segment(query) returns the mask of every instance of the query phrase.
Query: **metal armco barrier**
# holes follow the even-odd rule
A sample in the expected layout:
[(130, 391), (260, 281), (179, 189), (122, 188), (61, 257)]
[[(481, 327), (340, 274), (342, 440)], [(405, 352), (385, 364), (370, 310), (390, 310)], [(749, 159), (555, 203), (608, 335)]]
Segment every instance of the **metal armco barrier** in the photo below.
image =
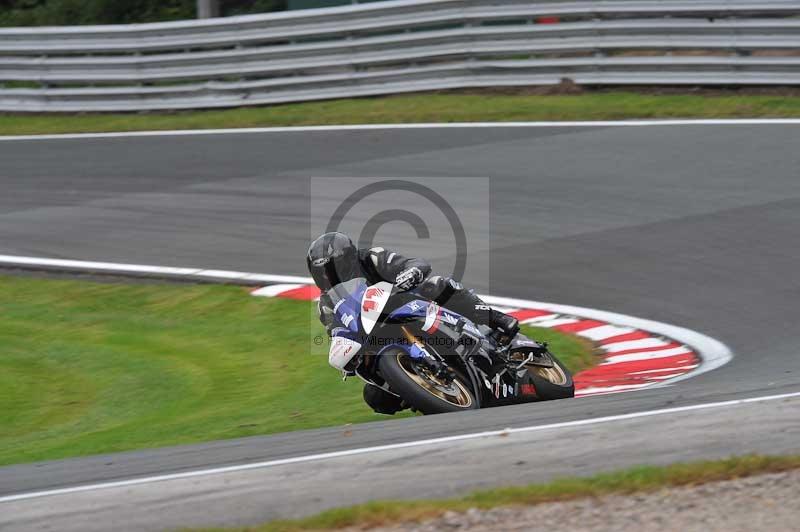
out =
[(559, 83), (566, 78), (578, 84), (621, 85), (629, 84), (710, 85), (800, 85), (800, 0), (728, 1), (679, 0), (553, 1), (396, 0), (331, 8), (180, 22), (110, 26), (0, 29), (0, 111), (37, 112), (128, 111), (225, 107), (470, 87), (544, 85)]

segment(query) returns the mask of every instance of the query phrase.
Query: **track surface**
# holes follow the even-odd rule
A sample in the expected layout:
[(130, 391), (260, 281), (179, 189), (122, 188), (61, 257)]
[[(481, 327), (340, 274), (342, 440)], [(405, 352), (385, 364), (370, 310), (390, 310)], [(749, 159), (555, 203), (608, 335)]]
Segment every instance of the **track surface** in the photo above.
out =
[[(0, 469), (0, 495), (87, 483), (511, 427), (529, 426), (682, 405), (800, 391), (800, 341), (796, 328), (800, 297), (800, 179), (800, 127), (795, 125), (673, 126), (444, 129), (258, 133), (176, 137), (0, 141), (0, 254), (54, 257), (299, 274), (308, 239), (309, 177), (490, 177), (492, 192), (490, 271), (469, 271), (465, 281), (491, 293), (607, 309), (692, 328), (726, 342), (737, 356), (730, 364), (710, 374), (658, 390), (548, 404), (364, 425), (346, 433), (342, 428)], [(797, 401), (764, 403), (657, 419), (531, 434), (502, 451), (503, 443), (458, 445), (458, 453), (423, 449), (355, 458), (349, 462), (287, 466), (233, 478), (209, 476), (202, 481), (155, 483), (120, 493), (108, 490), (16, 502), (12, 512), (0, 511), (0, 526), (33, 527), (58, 520), (66, 528), (84, 526), (70, 509), (77, 504), (84, 514), (142, 526), (236, 523), (311, 512), (340, 503), (386, 496), (447, 495), (471, 487), (547, 479), (556, 474), (586, 474), (613, 466), (725, 455), (736, 452), (800, 450)], [(414, 475), (415, 483), (390, 481), (400, 469)], [(421, 475), (432, 453), (440, 467)], [(491, 452), (507, 465), (497, 469), (486, 458)]]

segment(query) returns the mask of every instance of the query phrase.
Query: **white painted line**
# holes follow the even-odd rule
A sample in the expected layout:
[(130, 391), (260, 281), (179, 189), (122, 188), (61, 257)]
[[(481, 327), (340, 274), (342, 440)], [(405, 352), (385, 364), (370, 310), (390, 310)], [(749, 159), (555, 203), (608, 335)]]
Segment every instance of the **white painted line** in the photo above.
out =
[(657, 338), (643, 338), (645, 339), (623, 341), (602, 345), (602, 349), (607, 352), (612, 353), (621, 351), (625, 351), (633, 349), (642, 349), (651, 348), (670, 345), (671, 343)]
[(600, 365), (606, 365), (627, 362), (648, 360), (668, 357), (685, 354), (687, 355), (693, 353), (690, 349), (684, 346), (655, 351), (632, 353), (621, 355), (614, 355), (606, 357)]
[(585, 426), (711, 409), (738, 406), (745, 404), (796, 398), (800, 397), (800, 392), (701, 404), (602, 417), (590, 418), (551, 424), (481, 432), (354, 449), (245, 464), (191, 471), (96, 484), (62, 488), (0, 497), (0, 503), (4, 503), (27, 499), (129, 486), (250, 470), (380, 452), (483, 438)]
[(573, 318), (556, 318), (554, 319), (541, 320), (534, 323), (537, 327), (551, 328), (563, 325), (575, 323), (581, 320)]
[(652, 376), (648, 378), (659, 380), (667, 380), (683, 374), (682, 372), (678, 372), (678, 373), (664, 375)]
[(699, 366), (699, 364), (691, 364), (689, 365), (679, 366), (668, 368), (663, 368), (647, 370), (640, 371), (634, 372), (629, 373), (629, 375), (638, 375), (659, 373), (668, 372), (675, 372), (693, 369)]
[(552, 128), (575, 127), (632, 127), (655, 126), (709, 126), (722, 125), (727, 126), (750, 125), (800, 125), (800, 119), (712, 119), (680, 120), (667, 119), (661, 120), (579, 121), (488, 122), (439, 123), (377, 124), (280, 127), (247, 128), (149, 131), (93, 133), (1, 136), (0, 141), (56, 140), (140, 137), (222, 135), (237, 134), (288, 133), (338, 131), (426, 129), (491, 128)]
[(165, 267), (142, 265), (84, 261), (40, 258), (17, 256), (0, 255), (0, 263), (8, 265), (54, 267), (54, 268), (75, 269), (90, 271), (116, 271), (128, 273), (148, 273), (180, 276), (197, 274), (200, 270), (196, 268), (185, 268)]
[(645, 387), (651, 386), (652, 382), (644, 382), (640, 384), (624, 385), (616, 385), (605, 387), (593, 387), (576, 390), (575, 397), (591, 395), (599, 395), (608, 394), (639, 389)]
[(241, 279), (242, 272), (231, 271), (223, 270), (200, 270), (195, 274), (205, 277), (223, 279), (236, 280)]
[(269, 282), (290, 283), (315, 284), (312, 278), (301, 277), (295, 276), (279, 275), (252, 273), (241, 272), (241, 279), (246, 281)]
[(77, 270), (89, 272), (98, 271), (112, 271), (116, 272), (176, 276), (181, 276), (265, 282), (313, 284), (313, 279), (307, 277), (261, 274), (249, 272), (244, 272), (213, 270), (198, 268), (182, 268), (120, 263), (57, 259), (18, 256), (0, 255), (0, 266), (26, 266), (56, 268), (61, 268), (67, 270)]
[(276, 297), (277, 295), (287, 291), (296, 289), (308, 285), (302, 284), (277, 284), (275, 285), (270, 285), (251, 292), (251, 296), (272, 297)]
[[(519, 323), (539, 326), (538, 325), (540, 322), (553, 320), (558, 318), (559, 314), (547, 314), (549, 315), (544, 315), (536, 317), (525, 319)], [(494, 308), (498, 308), (493, 305), (491, 306)]]
[(617, 336), (634, 332), (635, 329), (610, 325), (603, 325), (577, 332), (575, 334), (582, 336), (594, 341), (600, 341)]

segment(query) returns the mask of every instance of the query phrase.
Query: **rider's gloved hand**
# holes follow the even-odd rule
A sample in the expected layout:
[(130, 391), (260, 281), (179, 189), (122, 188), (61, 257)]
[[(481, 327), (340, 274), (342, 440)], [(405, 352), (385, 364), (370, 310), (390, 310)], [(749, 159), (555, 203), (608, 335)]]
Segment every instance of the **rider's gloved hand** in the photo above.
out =
[(416, 267), (411, 267), (404, 270), (397, 275), (395, 283), (398, 288), (402, 290), (409, 290), (417, 286), (422, 282), (424, 275), (420, 269)]

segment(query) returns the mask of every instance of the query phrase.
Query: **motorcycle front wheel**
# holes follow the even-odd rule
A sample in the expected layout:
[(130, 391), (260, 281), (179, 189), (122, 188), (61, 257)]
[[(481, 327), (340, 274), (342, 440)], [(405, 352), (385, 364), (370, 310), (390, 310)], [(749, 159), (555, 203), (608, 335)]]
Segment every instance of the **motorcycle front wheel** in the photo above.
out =
[(550, 357), (554, 363), (552, 367), (542, 367), (531, 364), (526, 366), (527, 371), (535, 387), (537, 395), (539, 400), (554, 400), (574, 397), (575, 393), (575, 385), (570, 371), (554, 356), (550, 353)]
[(461, 377), (457, 376), (449, 383), (433, 375), (425, 364), (420, 363), (410, 356), (402, 349), (391, 349), (380, 355), (378, 363), (379, 371), (394, 392), (401, 396), (406, 403), (426, 415), (469, 410), (478, 408), (478, 404), (468, 384)]

